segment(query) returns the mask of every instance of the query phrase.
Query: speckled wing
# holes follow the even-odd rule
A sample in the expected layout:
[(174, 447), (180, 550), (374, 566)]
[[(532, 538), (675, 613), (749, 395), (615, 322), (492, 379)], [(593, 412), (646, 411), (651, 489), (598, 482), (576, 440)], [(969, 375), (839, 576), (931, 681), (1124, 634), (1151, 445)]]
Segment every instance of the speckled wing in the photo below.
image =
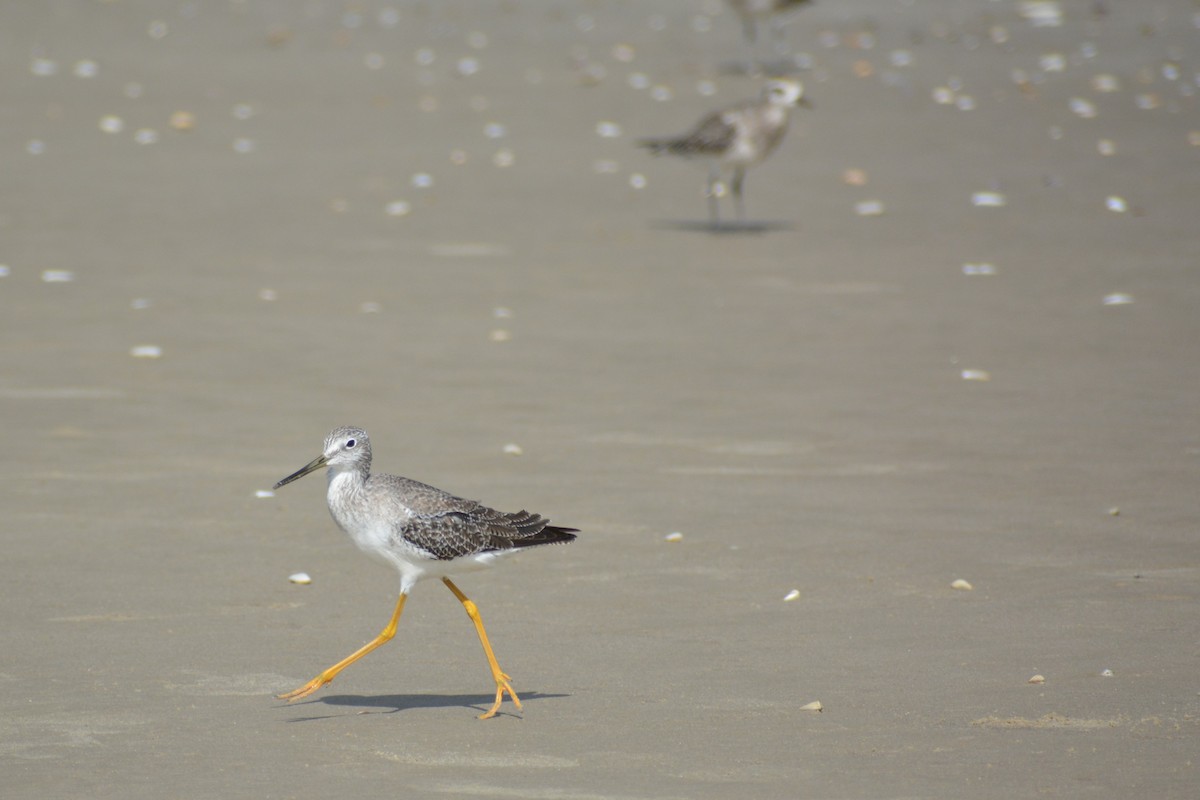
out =
[(531, 512), (504, 513), (470, 500), (453, 495), (431, 486), (409, 479), (386, 476), (399, 489), (410, 514), (397, 528), (395, 535), (439, 560), (449, 560), (482, 552), (510, 550), (525, 547), (571, 541), (575, 538), (576, 529), (548, 525), (548, 520)]
[(655, 154), (666, 152), (676, 155), (687, 156), (720, 156), (730, 148), (737, 133), (737, 129), (733, 121), (742, 109), (732, 109), (713, 113), (702, 119), (698, 125), (689, 133), (676, 138), (660, 139), (646, 139), (639, 142), (642, 146), (648, 147)]
[(426, 517), (414, 517), (398, 531), (399, 535), (410, 544), (429, 553), (438, 560), (449, 560), (479, 553), (511, 550), (525, 547), (569, 541), (575, 538), (573, 529), (551, 526), (539, 515), (524, 511), (506, 514), (477, 504), (476, 510), (469, 512), (448, 512)]
[(404, 511), (420, 517), (426, 517), (448, 512), (473, 512), (483, 507), (478, 502), (459, 497), (437, 488), (411, 479), (392, 475), (376, 474), (368, 478), (370, 490), (377, 497), (395, 498), (403, 503), (404, 509), (395, 509), (395, 516), (399, 517)]

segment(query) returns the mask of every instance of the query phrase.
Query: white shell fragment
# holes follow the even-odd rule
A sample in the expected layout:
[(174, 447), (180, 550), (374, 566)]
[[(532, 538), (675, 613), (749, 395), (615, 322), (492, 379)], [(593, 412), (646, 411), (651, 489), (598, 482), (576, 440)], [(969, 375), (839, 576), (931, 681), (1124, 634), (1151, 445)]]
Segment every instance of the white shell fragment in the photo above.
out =
[(312, 578), (308, 573), (302, 572), (298, 572), (289, 576), (288, 579), (291, 583), (299, 585), (307, 585), (312, 583)]
[(956, 579), (951, 584), (951, 588), (956, 590), (969, 591), (973, 590), (973, 587), (971, 583), (963, 579)]
[(1100, 676), (1105, 677), (1114, 677), (1113, 669), (1105, 668), (1100, 672)]
[(257, 490), (255, 493), (256, 498), (270, 498), (275, 496), (274, 491), (270, 490)]
[(162, 357), (162, 348), (156, 345), (137, 345), (130, 349), (130, 355), (135, 358), (155, 359)]
[(964, 275), (996, 275), (996, 269), (994, 265), (990, 263), (964, 263), (962, 266), (962, 271)]
[(961, 373), (962, 380), (979, 381), (983, 382), (990, 381), (990, 373), (984, 370), (976, 369), (964, 369)]
[(1018, 14), (1030, 23), (1032, 27), (1060, 27), (1063, 22), (1063, 11), (1060, 4), (1057, 0), (1025, 0), (1018, 5)]
[(1124, 198), (1114, 195), (1106, 197), (1106, 208), (1115, 213), (1123, 213), (1128, 210), (1128, 206)]
[(46, 283), (63, 283), (72, 282), (76, 276), (72, 271), (66, 270), (48, 269), (41, 272), (41, 280)]
[(40, 77), (49, 77), (58, 73), (58, 65), (56, 61), (48, 58), (36, 58), (31, 61), (30, 70), (33, 75)]
[(977, 207), (1002, 207), (1006, 205), (1006, 198), (1003, 193), (991, 191), (973, 192), (971, 203)]
[(855, 213), (860, 216), (879, 216), (883, 214), (885, 210), (883, 202), (878, 200), (868, 200), (859, 202), (855, 204)]
[(786, 594), (783, 598), (784, 602), (788, 602), (793, 601), (799, 598), (801, 594), (798, 589), (793, 589)]
[(670, 533), (663, 539), (668, 542), (679, 542), (683, 540), (683, 533), (678, 531)]
[(513, 443), (508, 443), (503, 446), (503, 453), (509, 455), (518, 456), (523, 455), (523, 450), (520, 445)]
[(1097, 117), (1097, 111), (1095, 105), (1091, 102), (1083, 98), (1074, 97), (1069, 100), (1069, 107), (1072, 112), (1081, 118), (1090, 119)]
[(823, 705), (818, 701), (813, 701), (799, 708), (800, 711), (823, 712)]
[(603, 138), (618, 138), (622, 136), (622, 129), (619, 123), (608, 121), (602, 121), (596, 124), (596, 133)]
[(1120, 511), (1119, 507), (1112, 507), (1108, 509), (1108, 514), (1115, 517), (1120, 515)]
[(1038, 59), (1039, 67), (1045, 72), (1063, 72), (1066, 67), (1066, 58), (1063, 53), (1056, 52), (1045, 54)]
[(1040, 685), (1045, 683), (1045, 677), (1040, 674), (1036, 674), (1028, 679), (1027, 683)]
[(1132, 296), (1126, 293), (1112, 293), (1105, 296), (1103, 300), (1103, 305), (1110, 306), (1130, 304), (1134, 302), (1134, 300)]
[(98, 74), (99, 68), (96, 62), (89, 59), (77, 61), (73, 68), (73, 74), (77, 77), (87, 79), (95, 77)]

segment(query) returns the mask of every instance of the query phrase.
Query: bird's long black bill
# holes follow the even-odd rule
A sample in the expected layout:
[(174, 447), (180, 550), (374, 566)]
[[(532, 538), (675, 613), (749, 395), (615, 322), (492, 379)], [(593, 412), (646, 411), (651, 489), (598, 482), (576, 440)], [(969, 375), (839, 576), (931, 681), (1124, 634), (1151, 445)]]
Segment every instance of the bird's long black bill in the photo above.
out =
[(273, 488), (277, 489), (300, 478), (327, 465), (327, 460), (325, 455), (321, 455), (299, 470), (277, 482)]

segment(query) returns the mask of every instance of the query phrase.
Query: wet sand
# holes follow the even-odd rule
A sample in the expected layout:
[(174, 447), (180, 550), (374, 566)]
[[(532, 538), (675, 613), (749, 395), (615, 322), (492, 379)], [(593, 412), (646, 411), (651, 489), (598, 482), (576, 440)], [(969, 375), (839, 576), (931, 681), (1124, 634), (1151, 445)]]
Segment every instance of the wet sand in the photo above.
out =
[[(0, 652), (0, 780), (7, 798), (517, 797), (542, 798), (1192, 797), (1198, 780), (1200, 595), (1198, 186), (1197, 35), (1192, 3), (1064, 3), (1061, 26), (1037, 27), (1018, 2), (824, 0), (786, 29), (810, 97), (777, 154), (746, 180), (753, 233), (704, 231), (703, 171), (637, 150), (636, 137), (681, 132), (707, 110), (757, 94), (760, 80), (725, 69), (747, 58), (737, 18), (717, 2), (246, 3), (11, 3), (0, 12), (5, 181), (0, 203), (5, 515)], [(370, 430), (377, 466), (506, 509), (530, 508), (583, 531), (579, 540), (462, 579), (525, 706), (480, 723), (493, 692), (474, 631), (452, 596), (434, 582), (417, 587), (394, 640), (303, 703), (273, 700), (364, 643), (387, 622), (398, 580), (362, 556), (329, 521), (319, 478), (255, 496), (315, 456), (326, 431), (340, 423)], [(974, 205), (977, 192), (1002, 194), (1004, 206)]]

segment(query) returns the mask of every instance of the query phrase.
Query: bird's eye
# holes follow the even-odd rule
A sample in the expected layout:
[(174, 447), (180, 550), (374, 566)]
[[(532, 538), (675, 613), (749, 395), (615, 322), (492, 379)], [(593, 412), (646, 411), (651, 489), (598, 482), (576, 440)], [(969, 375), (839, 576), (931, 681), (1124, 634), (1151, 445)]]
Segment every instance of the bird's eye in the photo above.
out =
[(345, 445), (346, 449), (351, 449), (355, 447), (356, 443), (356, 439), (349, 439)]

